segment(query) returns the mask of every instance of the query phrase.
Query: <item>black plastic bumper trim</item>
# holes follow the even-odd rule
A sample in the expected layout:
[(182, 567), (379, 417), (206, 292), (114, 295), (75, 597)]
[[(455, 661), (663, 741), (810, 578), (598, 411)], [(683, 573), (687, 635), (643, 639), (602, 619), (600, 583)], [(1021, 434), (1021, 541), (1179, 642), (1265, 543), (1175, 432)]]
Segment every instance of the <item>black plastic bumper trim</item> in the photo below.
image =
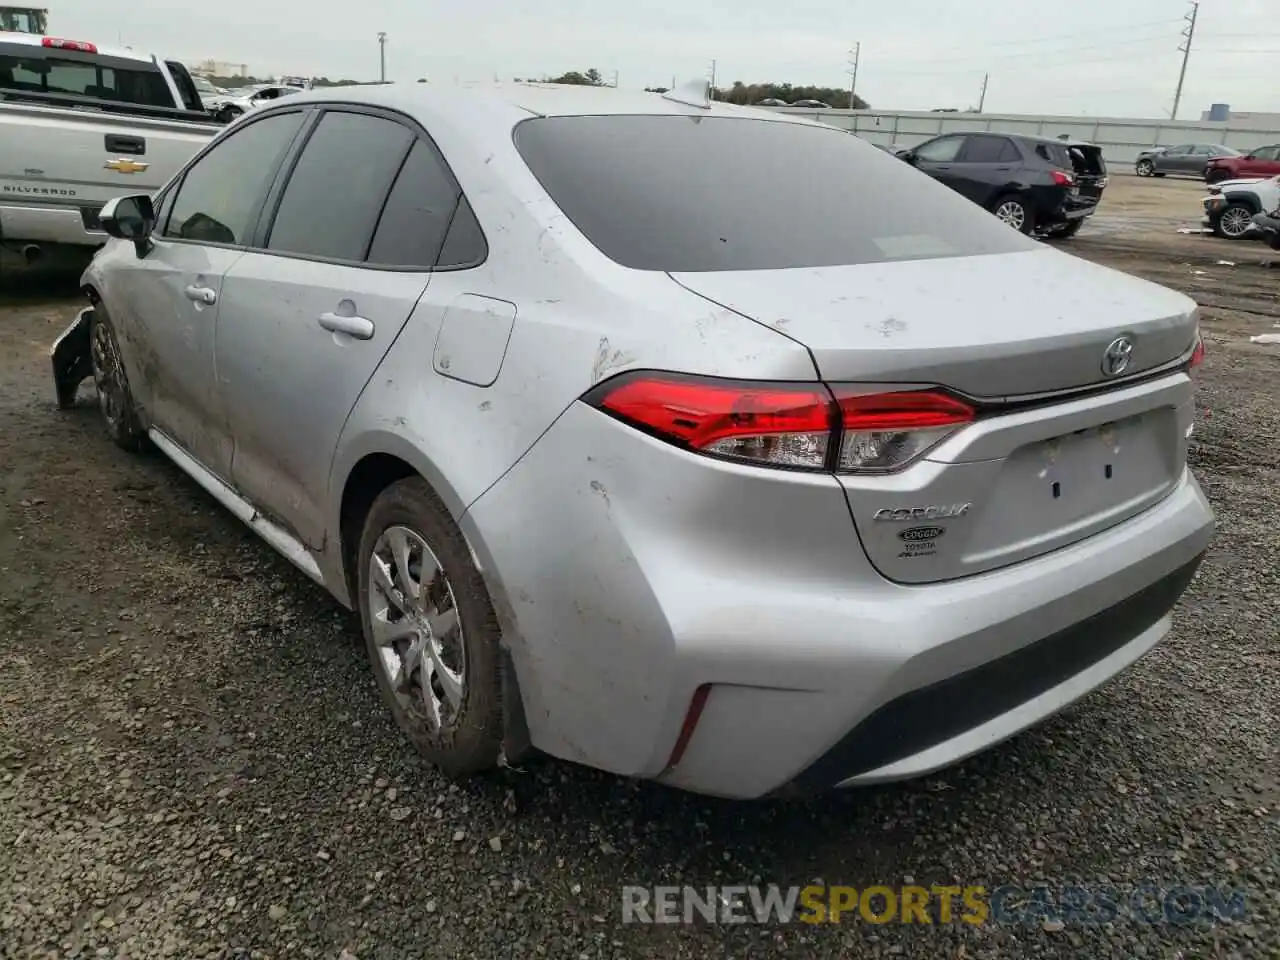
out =
[(1075, 625), (963, 673), (901, 695), (878, 708), (778, 793), (805, 793), (828, 789), (851, 777), (894, 763), (962, 734), (1017, 707), (1096, 664), (1137, 637), (1169, 612), (1187, 587), (1203, 559), (1204, 554), (1119, 603)]

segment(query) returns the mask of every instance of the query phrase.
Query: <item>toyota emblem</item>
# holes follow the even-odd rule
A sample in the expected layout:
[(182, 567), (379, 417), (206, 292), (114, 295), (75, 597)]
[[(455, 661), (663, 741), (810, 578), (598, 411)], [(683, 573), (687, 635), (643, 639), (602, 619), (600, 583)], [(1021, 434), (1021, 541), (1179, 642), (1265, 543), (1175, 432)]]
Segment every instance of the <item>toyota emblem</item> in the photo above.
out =
[(1129, 367), (1132, 355), (1133, 347), (1132, 341), (1125, 337), (1120, 337), (1111, 342), (1105, 350), (1102, 361), (1102, 372), (1109, 377), (1114, 377), (1123, 374)]

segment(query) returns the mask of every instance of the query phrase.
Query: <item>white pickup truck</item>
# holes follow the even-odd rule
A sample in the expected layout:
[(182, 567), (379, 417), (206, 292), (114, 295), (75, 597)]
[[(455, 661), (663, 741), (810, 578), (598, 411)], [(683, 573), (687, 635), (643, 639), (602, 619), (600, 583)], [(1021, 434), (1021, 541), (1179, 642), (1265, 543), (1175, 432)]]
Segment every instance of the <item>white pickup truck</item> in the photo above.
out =
[(95, 248), (107, 241), (96, 220), (101, 207), (116, 195), (155, 192), (211, 137), (223, 128), (206, 112), (188, 71), (182, 64), (124, 50), (103, 50), (90, 43), (29, 34), (0, 32), (0, 251), (32, 264), (58, 247)]

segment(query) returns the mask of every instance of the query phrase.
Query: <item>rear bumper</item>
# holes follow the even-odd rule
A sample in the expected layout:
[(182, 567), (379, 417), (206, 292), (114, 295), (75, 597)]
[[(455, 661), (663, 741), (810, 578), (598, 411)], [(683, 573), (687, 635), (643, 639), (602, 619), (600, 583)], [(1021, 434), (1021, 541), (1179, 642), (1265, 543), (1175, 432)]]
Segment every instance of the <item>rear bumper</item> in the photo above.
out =
[[(1016, 733), (1070, 703), (1139, 658), (1169, 630), (1169, 611), (1210, 543), (1213, 513), (1190, 472), (1160, 504), (1110, 530), (1048, 555), (993, 572), (928, 586), (901, 586), (883, 579), (866, 561), (836, 478), (757, 470), (683, 453), (576, 403), (515, 467), (463, 516), (463, 526), (490, 584), (517, 670), (533, 744), (553, 755), (699, 792), (738, 798), (760, 797), (791, 787), (818, 789), (916, 776), (955, 762)], [(667, 767), (696, 690), (711, 690), (679, 764)]]

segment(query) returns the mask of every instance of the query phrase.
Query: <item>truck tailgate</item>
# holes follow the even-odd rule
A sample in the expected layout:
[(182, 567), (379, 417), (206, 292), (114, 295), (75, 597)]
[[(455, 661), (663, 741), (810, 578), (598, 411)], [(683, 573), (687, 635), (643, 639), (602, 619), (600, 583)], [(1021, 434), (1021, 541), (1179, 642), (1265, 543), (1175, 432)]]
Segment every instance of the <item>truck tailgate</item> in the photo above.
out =
[(107, 114), (89, 110), (35, 106), (22, 103), (0, 102), (0, 203), (49, 203), (95, 209), (113, 197), (133, 193), (154, 193), (221, 127), (217, 125)]

